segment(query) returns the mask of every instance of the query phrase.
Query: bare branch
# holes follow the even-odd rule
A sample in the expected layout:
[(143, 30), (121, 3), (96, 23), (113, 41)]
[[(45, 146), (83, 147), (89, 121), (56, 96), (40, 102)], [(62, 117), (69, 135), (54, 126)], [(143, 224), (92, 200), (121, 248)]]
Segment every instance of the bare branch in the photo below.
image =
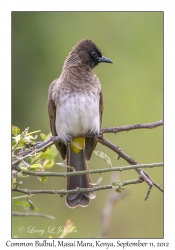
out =
[(24, 170), (17, 166), (13, 168), (18, 171), (23, 173), (24, 174), (35, 176), (41, 176), (50, 177), (48, 176), (57, 177), (63, 177), (80, 175), (91, 174), (109, 172), (117, 171), (121, 172), (121, 171), (134, 169), (143, 168), (150, 168), (159, 167), (163, 165), (163, 164), (161, 161), (160, 163), (144, 164), (131, 165), (127, 166), (119, 167), (105, 168), (101, 169), (89, 170), (81, 171), (63, 172), (65, 173), (59, 172), (37, 172), (28, 170)]
[[(120, 147), (117, 146), (112, 143), (103, 137), (103, 135), (102, 135), (97, 138), (97, 141), (109, 148), (118, 154), (119, 156), (120, 157), (127, 161), (129, 164), (133, 165), (137, 165), (139, 164), (128, 155), (123, 152)], [(138, 173), (141, 181), (145, 181), (149, 186), (153, 186), (153, 185), (157, 187), (158, 189), (162, 191), (158, 185), (153, 181), (152, 180), (146, 172), (140, 168), (137, 168), (135, 169)], [(142, 167), (141, 164), (140, 167)]]
[[(32, 194), (59, 194), (63, 196), (67, 195), (68, 194), (78, 193), (82, 192), (83, 193), (88, 191), (88, 192), (104, 190), (109, 189), (114, 189), (114, 186), (110, 185), (104, 185), (106, 186), (101, 186), (90, 188), (80, 188), (69, 190), (33, 190), (21, 189), (17, 187), (16, 188), (12, 188), (12, 191), (23, 193), (31, 195)], [(131, 180), (120, 183), (117, 184), (115, 189), (118, 190), (119, 188), (127, 185), (141, 183), (140, 179), (133, 179), (135, 180)]]
[(161, 120), (156, 122), (145, 124), (136, 124), (124, 126), (109, 128), (104, 128), (100, 130), (100, 132), (101, 134), (106, 133), (116, 133), (125, 131), (129, 132), (128, 131), (136, 129), (150, 129), (155, 128), (159, 126), (162, 126), (163, 124), (163, 120)]
[(159, 186), (161, 185), (156, 184), (153, 180), (154, 187), (155, 185), (162, 193), (163, 191), (163, 189)]
[(29, 217), (33, 216), (36, 217), (41, 217), (53, 220), (55, 220), (55, 217), (53, 216), (43, 214), (39, 213), (24, 213), (16, 212), (12, 212), (12, 216), (16, 216)]
[(91, 188), (80, 188), (69, 190), (33, 190), (21, 189), (17, 187), (18, 188), (12, 188), (12, 191), (28, 194), (59, 194), (63, 196), (67, 195), (68, 194), (83, 192), (97, 191), (101, 190), (110, 189), (112, 188), (112, 185), (105, 185), (107, 186), (103, 186)]
[(114, 151), (115, 152), (122, 158), (126, 160), (129, 164), (134, 165), (139, 164), (128, 155), (123, 152), (120, 147), (117, 146), (112, 143), (105, 138), (104, 139), (103, 135), (97, 137), (97, 142), (98, 142)]
[(149, 197), (149, 195), (153, 186), (149, 186), (148, 189), (145, 199), (145, 202)]

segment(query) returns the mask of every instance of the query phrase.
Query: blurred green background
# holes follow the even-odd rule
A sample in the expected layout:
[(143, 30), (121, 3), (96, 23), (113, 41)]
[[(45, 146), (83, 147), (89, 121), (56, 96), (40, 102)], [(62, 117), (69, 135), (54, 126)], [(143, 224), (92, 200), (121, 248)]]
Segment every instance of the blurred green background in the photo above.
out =
[[(30, 131), (40, 130), (47, 135), (50, 131), (47, 110), (47, 94), (50, 83), (60, 75), (64, 61), (70, 51), (81, 39), (88, 38), (93, 40), (101, 50), (104, 55), (112, 60), (114, 64), (100, 64), (94, 71), (100, 79), (103, 91), (105, 107), (103, 117), (102, 127), (109, 127), (126, 125), (138, 123), (148, 123), (160, 120), (163, 115), (163, 12), (12, 12), (12, 124), (24, 129), (30, 126)], [(60, 234), (55, 235), (47, 233), (47, 228), (52, 225), (57, 228), (65, 225), (67, 219), (72, 220), (76, 226), (76, 232), (69, 234), (67, 238), (76, 238), (101, 237), (102, 215), (109, 190), (96, 192), (97, 198), (93, 200), (87, 208), (76, 208), (72, 210), (65, 205), (64, 199), (56, 195), (36, 195), (31, 198), (41, 213), (49, 214), (56, 217), (55, 222), (47, 219), (31, 217), (27, 218), (12, 217), (12, 237), (27, 238), (36, 238), (59, 237)], [(111, 215), (107, 238), (163, 238), (163, 195), (157, 188), (153, 187), (148, 201), (144, 201), (148, 187), (145, 182), (143, 184), (127, 186), (124, 192), (129, 192), (129, 196), (114, 205)], [(163, 131), (162, 126), (154, 129), (137, 130), (116, 134), (106, 134), (106, 138), (118, 146), (139, 163), (151, 163), (163, 161)], [(43, 184), (33, 177), (23, 179), (22, 188), (33, 189), (66, 189), (66, 180), (62, 178), (49, 178), (47, 184)], [(97, 150), (102, 150), (110, 157), (114, 166), (124, 166), (128, 165), (125, 161), (116, 159), (116, 154), (103, 146), (98, 144)], [(161, 167), (146, 170), (155, 182), (163, 186), (163, 171)], [(90, 169), (109, 167), (106, 162), (94, 154), (88, 164)], [(121, 172), (118, 178), (122, 181), (134, 179), (138, 177), (135, 170)], [(41, 237), (39, 233), (21, 233), (17, 230), (21, 226), (27, 227), (32, 226), (37, 230), (41, 229), (46, 231)], [(111, 184), (111, 173), (104, 173), (101, 185)], [(99, 179), (100, 174), (95, 174), (90, 176), (94, 183)], [(12, 210), (24, 212), (22, 208), (13, 205)], [(51, 171), (63, 171), (58, 166), (51, 169)], [(59, 155), (56, 162), (62, 162)], [(12, 193), (16, 196), (21, 194)]]

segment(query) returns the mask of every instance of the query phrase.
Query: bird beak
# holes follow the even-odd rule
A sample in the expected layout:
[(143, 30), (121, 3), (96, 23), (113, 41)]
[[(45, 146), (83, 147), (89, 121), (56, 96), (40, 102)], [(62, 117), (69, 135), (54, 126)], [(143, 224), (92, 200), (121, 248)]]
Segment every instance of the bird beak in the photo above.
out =
[(111, 60), (103, 56), (99, 58), (98, 57), (98, 62), (112, 63), (113, 63)]

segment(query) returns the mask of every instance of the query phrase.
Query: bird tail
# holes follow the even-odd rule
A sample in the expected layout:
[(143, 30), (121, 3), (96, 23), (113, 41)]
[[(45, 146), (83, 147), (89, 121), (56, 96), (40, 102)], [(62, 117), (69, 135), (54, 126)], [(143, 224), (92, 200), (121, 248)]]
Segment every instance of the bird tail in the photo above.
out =
[[(73, 139), (75, 140), (73, 144), (72, 143), (68, 144), (67, 155), (67, 165), (70, 166), (74, 167), (76, 171), (81, 171), (86, 170), (88, 169), (86, 160), (85, 159), (84, 148), (85, 138), (76, 138), (78, 139)], [(67, 206), (71, 208), (75, 208), (77, 206), (85, 207), (89, 205), (90, 199), (94, 199), (96, 195), (95, 192), (83, 192), (85, 193), (78, 192), (80, 193), (68, 194), (66, 197), (66, 202)], [(80, 188), (92, 188), (91, 184), (90, 174), (85, 174), (87, 175), (69, 176), (67, 178), (67, 190), (70, 190)], [(69, 172), (73, 171), (69, 168), (68, 169), (68, 173)]]

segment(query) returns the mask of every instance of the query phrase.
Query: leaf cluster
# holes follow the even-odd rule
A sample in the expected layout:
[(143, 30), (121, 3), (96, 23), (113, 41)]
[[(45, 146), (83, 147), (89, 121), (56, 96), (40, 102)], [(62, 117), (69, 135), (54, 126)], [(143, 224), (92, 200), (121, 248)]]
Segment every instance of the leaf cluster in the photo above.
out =
[[(22, 173), (25, 170), (30, 170), (38, 172), (44, 172), (48, 169), (52, 168), (55, 163), (55, 158), (57, 155), (57, 151), (54, 145), (51, 146), (44, 151), (41, 151), (30, 156), (26, 158), (19, 163), (19, 167), (20, 167), (22, 171), (21, 172), (17, 172), (13, 170), (12, 173), (12, 188), (15, 188), (22, 184), (22, 181), (17, 181), (16, 177), (21, 178), (26, 178), (30, 176)], [(12, 126), (12, 160), (20, 158), (21, 153), (30, 148), (34, 147), (39, 143), (36, 141), (38, 138), (38, 132), (39, 134), (40, 130), (29, 132), (29, 128), (26, 128), (24, 131), (20, 132), (20, 128), (16, 126)], [(28, 196), (24, 196), (27, 200), (20, 201), (16, 200), (17, 196), (14, 201), (13, 199), (13, 204), (15, 204), (21, 206), (27, 211), (38, 211), (34, 204), (30, 201)], [(39, 136), (40, 135), (42, 141), (46, 140), (50, 138), (51, 134), (45, 135), (44, 133), (40, 133)], [(46, 183), (48, 178), (49, 177), (41, 176), (37, 176), (38, 180), (42, 182), (42, 183)], [(13, 172), (16, 172), (14, 176)]]

